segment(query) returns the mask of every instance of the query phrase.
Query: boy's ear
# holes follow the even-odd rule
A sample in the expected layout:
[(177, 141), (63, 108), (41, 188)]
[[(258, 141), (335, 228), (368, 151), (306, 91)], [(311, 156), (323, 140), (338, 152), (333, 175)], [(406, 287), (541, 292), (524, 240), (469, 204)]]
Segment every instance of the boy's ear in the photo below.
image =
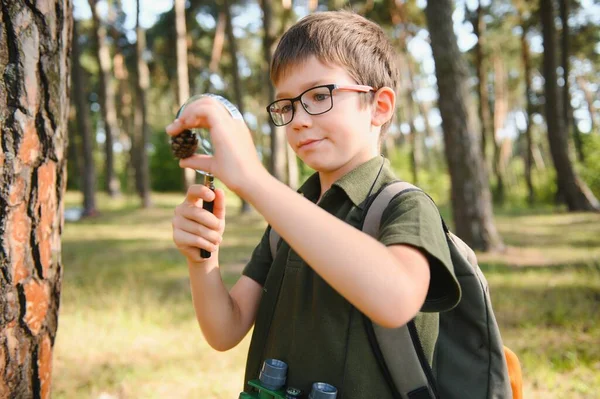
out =
[(382, 87), (376, 92), (374, 97), (372, 119), (371, 123), (375, 126), (381, 126), (387, 122), (392, 119), (395, 109), (395, 92), (391, 88), (387, 87)]

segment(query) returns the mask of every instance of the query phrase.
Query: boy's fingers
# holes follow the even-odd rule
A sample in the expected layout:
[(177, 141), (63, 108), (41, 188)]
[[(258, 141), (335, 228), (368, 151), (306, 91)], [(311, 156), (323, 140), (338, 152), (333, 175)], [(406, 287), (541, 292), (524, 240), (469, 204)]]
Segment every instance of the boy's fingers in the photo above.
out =
[[(199, 236), (212, 243), (216, 245), (220, 244), (222, 242), (222, 238), (221, 234), (210, 226), (206, 226), (186, 218), (180, 218), (174, 222), (174, 228), (178, 229), (196, 236)], [(217, 228), (219, 224), (217, 221)]]
[(179, 160), (179, 166), (183, 168), (189, 168), (198, 170), (203, 171), (210, 174), (214, 174), (212, 168), (213, 160), (212, 156), (197, 154), (195, 154), (190, 157), (183, 159)]
[(221, 189), (215, 189), (215, 197), (214, 204), (213, 213), (218, 219), (223, 220), (225, 217), (226, 208), (225, 203), (225, 194), (223, 190)]
[(180, 122), (179, 119), (175, 119), (174, 121), (165, 128), (166, 133), (170, 135), (171, 136), (175, 136), (182, 132), (184, 130), (183, 126)]
[(186, 202), (192, 204), (196, 204), (198, 200), (207, 201), (209, 202), (214, 200), (216, 194), (212, 190), (207, 187), (203, 185), (197, 184), (190, 186), (186, 194)]
[(183, 226), (181, 222), (182, 222), (181, 218), (192, 221), (199, 224), (203, 225), (213, 230), (217, 230), (220, 228), (221, 222), (214, 214), (197, 206), (185, 206), (180, 209), (178, 214), (174, 216), (173, 222), (175, 227), (180, 228)]
[(187, 105), (179, 117), (166, 127), (166, 131), (169, 135), (174, 136), (186, 129), (199, 128), (205, 128), (209, 129), (214, 126), (218, 119), (228, 112), (217, 100), (207, 97), (197, 100)]
[(182, 230), (175, 230), (173, 233), (173, 240), (180, 248), (191, 247), (197, 248), (204, 249), (210, 252), (214, 252), (218, 249), (218, 245), (212, 243), (204, 238), (187, 232)]

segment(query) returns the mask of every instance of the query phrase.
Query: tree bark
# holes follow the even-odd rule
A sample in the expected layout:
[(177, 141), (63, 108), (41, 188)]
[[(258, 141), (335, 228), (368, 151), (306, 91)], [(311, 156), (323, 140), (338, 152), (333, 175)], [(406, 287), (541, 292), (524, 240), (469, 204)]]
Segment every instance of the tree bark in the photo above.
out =
[(0, 292), (2, 299), (0, 303), (0, 398), (49, 398), (52, 368), (52, 352), (57, 330), (62, 271), (60, 235), (63, 225), (64, 194), (66, 185), (66, 164), (70, 82), (70, 53), (72, 21), (72, 4), (70, 0), (58, 0), (35, 3), (21, 0), (0, 0), (0, 74), (3, 78), (0, 90)]
[[(176, 33), (177, 37), (176, 42), (177, 66), (178, 98), (179, 106), (183, 105), (190, 96), (189, 73), (188, 74), (187, 33), (185, 10), (186, 0), (175, 0), (175, 16)], [(184, 168), (183, 171), (184, 186), (186, 190), (196, 182), (196, 171), (189, 168)]]
[(466, 79), (467, 75), (466, 65), (458, 47), (452, 20), (453, 4), (451, 0), (428, 1), (426, 8), (426, 14), (429, 30), (439, 92), (439, 106), (442, 118), (445, 144), (445, 152), (451, 179), (451, 191), (452, 207), (457, 234), (474, 248), (485, 251), (498, 250), (502, 249), (503, 245), (493, 220), (492, 205), (489, 184), (481, 152), (480, 135), (475, 131), (477, 124), (468, 104), (469, 96)]
[(557, 65), (556, 48), (556, 31), (554, 23), (554, 5), (552, 0), (541, 0), (539, 9), (542, 25), (543, 41), (544, 45), (543, 64), (545, 95), (546, 99), (545, 104), (546, 121), (548, 130), (548, 138), (550, 146), (550, 150), (557, 175), (558, 190), (561, 192), (570, 211), (600, 211), (600, 204), (586, 184), (579, 178), (574, 169), (569, 154), (569, 142), (565, 124), (564, 115), (558, 88), (556, 69)]
[(112, 80), (110, 51), (106, 42), (106, 29), (101, 22), (97, 10), (97, 0), (88, 0), (91, 9), (94, 26), (94, 38), (96, 45), (96, 56), (99, 67), (99, 76), (100, 96), (102, 115), (104, 123), (105, 135), (105, 189), (111, 197), (117, 197), (120, 193), (120, 184), (114, 169), (114, 138), (118, 136), (118, 124), (116, 115), (114, 85)]
[(81, 175), (81, 188), (83, 195), (83, 216), (93, 216), (97, 214), (95, 195), (96, 185), (96, 175), (93, 157), (93, 140), (91, 132), (88, 110), (89, 106), (87, 102), (83, 72), (80, 62), (80, 50), (78, 40), (78, 23), (74, 20), (73, 25), (72, 52), (72, 73), (73, 77), (72, 82), (75, 99), (77, 119), (77, 127), (81, 137), (82, 149), (83, 169)]
[(136, 24), (136, 34), (137, 38), (136, 47), (137, 78), (136, 95), (135, 129), (140, 140), (137, 155), (140, 182), (136, 185), (140, 188), (138, 193), (142, 202), (142, 207), (147, 208), (151, 206), (150, 191), (150, 187), (149, 164), (148, 160), (147, 147), (149, 139), (149, 130), (147, 122), (147, 101), (146, 96), (149, 85), (149, 73), (147, 64), (144, 58), (144, 52), (146, 48), (146, 38), (144, 29), (140, 26), (140, 1), (136, 0), (137, 9)]
[(529, 46), (527, 40), (527, 36), (528, 30), (525, 25), (521, 13), (519, 12), (520, 25), (522, 26), (521, 41), (521, 55), (523, 66), (525, 86), (526, 112), (526, 126), (524, 134), (526, 141), (526, 145), (524, 157), (524, 165), (525, 177), (528, 194), (528, 203), (531, 207), (535, 201), (535, 191), (532, 178), (533, 154), (533, 142), (531, 129), (531, 125), (533, 110), (532, 98), (533, 94), (531, 87), (532, 75), (532, 70), (530, 60)]
[[(263, 74), (268, 92), (267, 99), (267, 103), (274, 101), (275, 95), (274, 88), (270, 81), (269, 73), (272, 56), (272, 48), (275, 41), (273, 33), (274, 26), (273, 21), (273, 13), (271, 1), (267, 0), (259, 0), (263, 14), (263, 47), (264, 69)], [(271, 152), (269, 168), (272, 175), (281, 181), (285, 181), (286, 159), (286, 152), (284, 134), (284, 130), (275, 126), (269, 118), (271, 144), (270, 147)]]

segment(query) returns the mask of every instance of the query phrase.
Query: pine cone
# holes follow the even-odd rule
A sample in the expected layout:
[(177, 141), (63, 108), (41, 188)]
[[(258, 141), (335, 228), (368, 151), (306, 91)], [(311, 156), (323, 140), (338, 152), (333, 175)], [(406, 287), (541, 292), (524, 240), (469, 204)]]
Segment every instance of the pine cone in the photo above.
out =
[(177, 158), (182, 159), (187, 158), (191, 156), (196, 152), (198, 145), (198, 140), (195, 134), (189, 130), (186, 130), (176, 136), (171, 138), (171, 148), (174, 154)]

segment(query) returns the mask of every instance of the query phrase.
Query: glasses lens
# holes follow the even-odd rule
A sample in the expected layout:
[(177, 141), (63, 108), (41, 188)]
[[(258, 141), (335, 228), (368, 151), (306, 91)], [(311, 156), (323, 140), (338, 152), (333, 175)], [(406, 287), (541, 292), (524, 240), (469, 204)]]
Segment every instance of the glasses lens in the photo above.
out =
[(304, 109), (310, 114), (314, 115), (321, 114), (328, 111), (332, 108), (333, 104), (332, 100), (331, 91), (328, 87), (317, 87), (310, 90), (303, 94), (301, 99)]
[(280, 126), (284, 125), (290, 122), (292, 118), (293, 114), (293, 109), (292, 102), (288, 100), (280, 100), (273, 103), (269, 106), (269, 112), (275, 125)]

